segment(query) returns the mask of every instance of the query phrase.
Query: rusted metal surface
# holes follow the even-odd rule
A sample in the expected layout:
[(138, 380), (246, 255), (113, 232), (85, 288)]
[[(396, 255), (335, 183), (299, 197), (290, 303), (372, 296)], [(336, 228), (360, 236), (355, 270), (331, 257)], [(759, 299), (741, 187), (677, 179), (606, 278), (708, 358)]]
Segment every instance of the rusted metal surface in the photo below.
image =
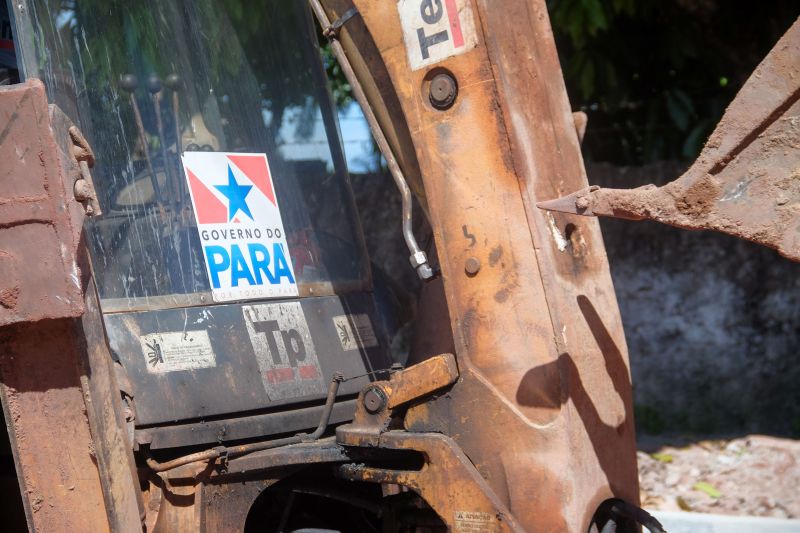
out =
[(451, 354), (442, 354), (431, 358), (407, 369), (392, 375), (385, 389), (388, 395), (387, 408), (393, 409), (418, 398), (436, 391), (455, 382), (459, 375), (455, 357)]
[(82, 237), (85, 208), (74, 196), (74, 183), (86, 178), (92, 152), (67, 117), (52, 105), (49, 109), (42, 84), (32, 79), (25, 84), (0, 89), (0, 157), (6, 164), (0, 172), (0, 254), (5, 275), (0, 293), (6, 296), (0, 311), (0, 390), (29, 528), (34, 531), (135, 531), (141, 527), (137, 485), (130, 448), (123, 436), (115, 383)]
[[(419, 469), (389, 469), (360, 462), (343, 464), (337, 469), (338, 475), (346, 479), (406, 487), (418, 493), (436, 512), (452, 531), (523, 531), (521, 526), (456, 443), (446, 435), (411, 432), (397, 429), (405, 413), (401, 406), (453, 384), (459, 378), (455, 360), (451, 353), (434, 357), (393, 375), (389, 381), (375, 382), (362, 391), (353, 423), (337, 428), (336, 441), (348, 448), (420, 451), (425, 462)], [(387, 399), (380, 409), (372, 409), (369, 396), (377, 391)]]
[[(468, 52), (445, 59), (433, 67), (411, 71), (395, 3), (333, 0), (324, 3), (334, 19), (354, 4), (362, 15), (341, 28), (341, 38), (349, 56), (363, 59), (378, 76), (374, 84), (381, 92), (372, 105), (397, 101), (414, 146), (439, 257), (460, 373), (458, 383), (435, 400), (410, 407), (404, 426), (414, 432), (440, 431), (453, 438), (502, 502), (526, 530), (586, 531), (595, 509), (605, 500), (616, 496), (636, 504), (638, 497), (629, 368), (623, 332), (597, 222), (560, 215), (554, 217), (537, 210), (535, 201), (586, 185), (575, 121), (570, 111), (544, 0), (466, 2), (476, 21), (478, 45)], [(444, 70), (457, 81), (458, 95), (451, 108), (439, 110), (430, 103), (430, 80)], [(448, 335), (450, 327), (441, 323), (438, 334)], [(481, 268), (464, 268), (476, 258)]]
[(780, 254), (794, 261), (800, 261), (800, 21), (796, 21), (762, 62), (730, 105), (697, 160), (688, 171), (676, 180), (662, 187), (649, 185), (630, 190), (586, 188), (556, 200), (541, 202), (537, 205), (544, 209), (587, 216), (604, 216), (636, 220), (649, 219), (686, 229), (707, 229), (729, 234), (776, 249)]
[(208, 532), (227, 531), (242, 531), (249, 511), (256, 498), (269, 486), (309, 465), (350, 461), (345, 449), (335, 443), (331, 437), (314, 442), (261, 451), (228, 460), (224, 466), (211, 464), (191, 463), (157, 475), (150, 474), (151, 498), (148, 507), (148, 531), (163, 532), (188, 531)]
[[(88, 421), (93, 443), (93, 458), (100, 477), (108, 522), (112, 531), (122, 532), (139, 527), (146, 514), (137, 476), (132, 444), (125, 430), (126, 424), (120, 399), (120, 387), (116, 379), (115, 364), (109, 352), (103, 325), (97, 292), (92, 282), (85, 296), (85, 313), (74, 325), (72, 337), (66, 341), (76, 345), (80, 356), (80, 363), (78, 369), (85, 406), (85, 416)], [(74, 412), (66, 419), (73, 423), (81, 421), (83, 412)], [(42, 358), (45, 365), (47, 359), (58, 355), (48, 353)]]
[[(402, 407), (409, 402), (420, 399), (454, 383), (459, 376), (455, 358), (452, 354), (442, 354), (430, 358), (405, 370), (393, 373), (388, 381), (376, 381), (363, 389), (358, 398), (356, 411), (353, 418), (353, 423), (338, 427), (336, 432), (338, 444), (362, 446), (368, 445), (377, 446), (381, 432), (395, 426), (399, 427), (401, 423)], [(384, 399), (379, 406), (372, 405), (372, 397), (380, 395)]]
[(0, 330), (0, 345), (4, 346), (0, 364), (1, 393), (29, 528), (34, 531), (110, 531), (101, 481), (95, 461), (96, 451), (85, 412), (86, 407), (80, 379), (80, 355), (73, 342), (75, 325), (73, 320), (61, 319), (29, 324), (22, 324)]
[(83, 292), (80, 280), (79, 250), (84, 209), (74, 196), (74, 183), (81, 175), (80, 164), (73, 156), (68, 120), (57, 112), (52, 122), (44, 87), (38, 80), (30, 80), (23, 84), (0, 87), (0, 160), (4, 161), (0, 174), (0, 326), (22, 322), (80, 316), (83, 311)]
[(338, 469), (338, 474), (346, 479), (398, 485), (409, 488), (420, 494), (445, 522), (449, 530), (459, 532), (479, 531), (488, 533), (503, 532), (520, 532), (525, 531), (508, 509), (470, 462), (458, 445), (451, 438), (438, 434), (410, 433), (402, 431), (389, 431), (381, 435), (377, 444), (381, 448), (395, 450), (412, 450), (422, 452), (425, 456), (425, 465), (419, 471), (386, 469), (351, 463), (341, 465)]

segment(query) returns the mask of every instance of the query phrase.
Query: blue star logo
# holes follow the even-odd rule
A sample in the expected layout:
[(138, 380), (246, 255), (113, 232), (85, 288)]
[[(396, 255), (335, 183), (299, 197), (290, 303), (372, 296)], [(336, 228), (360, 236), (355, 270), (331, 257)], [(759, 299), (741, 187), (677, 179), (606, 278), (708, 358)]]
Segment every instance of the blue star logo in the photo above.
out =
[(239, 185), (235, 178), (230, 165), (228, 165), (228, 185), (216, 185), (215, 188), (219, 190), (222, 194), (228, 198), (229, 204), (228, 210), (229, 214), (229, 221), (233, 220), (237, 212), (241, 211), (249, 217), (253, 219), (250, 209), (245, 200), (253, 186), (251, 185)]

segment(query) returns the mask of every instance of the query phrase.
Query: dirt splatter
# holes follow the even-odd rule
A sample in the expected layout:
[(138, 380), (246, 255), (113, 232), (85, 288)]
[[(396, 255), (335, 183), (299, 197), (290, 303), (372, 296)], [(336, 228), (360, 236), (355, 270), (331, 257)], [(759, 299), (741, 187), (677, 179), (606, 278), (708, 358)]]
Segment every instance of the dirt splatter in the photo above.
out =
[(706, 215), (712, 211), (720, 195), (720, 186), (713, 177), (709, 175), (705, 175), (686, 189), (684, 193), (676, 199), (675, 206), (680, 212), (686, 215), (694, 217), (700, 217)]
[(489, 255), (489, 265), (493, 267), (499, 262), (503, 254), (503, 249), (501, 244), (492, 249)]
[(0, 289), (0, 306), (6, 309), (13, 309), (16, 307), (18, 300), (20, 291), (18, 286)]

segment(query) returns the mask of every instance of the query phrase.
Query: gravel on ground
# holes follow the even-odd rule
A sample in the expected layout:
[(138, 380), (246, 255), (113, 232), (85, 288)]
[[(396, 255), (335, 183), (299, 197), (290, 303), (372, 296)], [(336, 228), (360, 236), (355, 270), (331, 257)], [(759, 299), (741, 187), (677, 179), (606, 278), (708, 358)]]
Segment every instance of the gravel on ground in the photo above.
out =
[(800, 441), (759, 435), (752, 435), (731, 439), (694, 439), (683, 437), (639, 437), (638, 461), (642, 507), (647, 510), (687, 511), (731, 515), (744, 515), (783, 518), (800, 518)]

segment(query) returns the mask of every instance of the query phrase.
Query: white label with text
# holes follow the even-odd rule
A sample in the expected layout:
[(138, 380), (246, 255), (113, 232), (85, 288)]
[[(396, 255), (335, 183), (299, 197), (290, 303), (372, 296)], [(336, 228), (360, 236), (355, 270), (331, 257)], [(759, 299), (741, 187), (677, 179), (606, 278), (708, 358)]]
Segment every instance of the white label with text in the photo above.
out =
[(469, 0), (399, 0), (397, 5), (409, 62), (413, 71), (439, 62), (445, 59), (468, 51), (476, 47), (478, 41), (473, 14)]
[(474, 511), (455, 511), (454, 530), (459, 533), (495, 533), (499, 531), (497, 520), (490, 513)]
[(344, 351), (376, 347), (379, 345), (378, 340), (375, 334), (370, 318), (367, 314), (352, 314), (348, 315), (341, 315), (333, 317), (333, 321), (337, 335)]
[(239, 300), (298, 296), (298, 291), (281, 215), (266, 154), (203, 152), (185, 152), (182, 157), (183, 165), (192, 200), (213, 300), (219, 302)]
[(148, 372), (157, 374), (176, 371), (181, 371), (215, 367), (216, 361), (207, 331), (203, 330), (193, 331), (157, 333), (140, 336), (140, 341)]
[(243, 306), (243, 312), (247, 329), (257, 360), (265, 388), (270, 400), (280, 400), (326, 393), (327, 388), (311, 336), (300, 302)]

